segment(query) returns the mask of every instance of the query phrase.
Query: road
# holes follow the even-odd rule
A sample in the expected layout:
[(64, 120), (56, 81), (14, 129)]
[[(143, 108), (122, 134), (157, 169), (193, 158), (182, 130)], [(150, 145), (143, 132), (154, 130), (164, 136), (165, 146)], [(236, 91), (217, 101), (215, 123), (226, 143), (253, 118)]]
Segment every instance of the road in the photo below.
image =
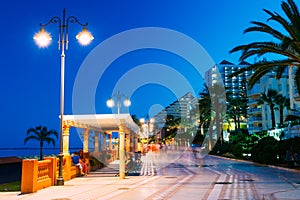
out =
[(19, 193), (0, 193), (0, 199), (8, 200), (13, 199), (32, 200), (36, 199), (51, 200), (65, 199), (72, 200), (88, 199), (99, 200), (109, 199), (114, 200), (159, 200), (166, 199), (173, 200), (228, 199), (232, 200), (237, 199), (242, 200), (247, 199), (251, 200), (256, 199), (300, 199), (300, 173), (281, 169), (257, 165), (247, 162), (241, 162), (213, 156), (207, 156), (200, 160), (195, 158), (192, 152), (187, 151), (183, 153), (178, 153), (173, 151), (165, 153), (150, 153), (142, 157), (141, 176), (129, 176), (124, 179), (114, 176), (118, 171), (115, 165), (90, 174), (86, 177), (76, 178), (66, 182), (64, 186), (55, 186), (40, 190), (36, 193), (20, 195)]
[[(243, 162), (212, 156), (207, 156), (201, 160), (195, 159), (192, 153), (187, 151), (181, 154), (178, 154), (170, 157), (163, 154), (151, 153), (144, 158), (146, 165), (150, 166), (142, 168), (141, 174), (148, 175), (153, 175), (153, 171), (155, 171), (157, 178), (150, 181), (146, 184), (133, 191), (130, 195), (134, 196), (139, 190), (143, 191), (147, 188), (147, 196), (139, 196), (145, 199), (218, 199), (278, 199), (282, 198), (295, 199), (300, 199), (300, 173), (266, 166), (253, 164), (249, 162)], [(150, 170), (152, 165), (155, 167), (155, 170)]]

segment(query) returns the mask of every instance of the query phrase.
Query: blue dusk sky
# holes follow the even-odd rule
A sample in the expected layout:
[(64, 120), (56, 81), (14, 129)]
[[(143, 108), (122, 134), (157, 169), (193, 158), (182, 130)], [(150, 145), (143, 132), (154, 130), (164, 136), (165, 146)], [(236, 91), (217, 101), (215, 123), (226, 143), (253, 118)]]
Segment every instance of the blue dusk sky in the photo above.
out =
[[(67, 16), (74, 16), (82, 23), (88, 22), (88, 30), (92, 32), (94, 39), (89, 46), (80, 46), (74, 37), (82, 28), (77, 24), (69, 24), (69, 48), (66, 52), (65, 79), (65, 114), (90, 112), (89, 107), (96, 113), (112, 113), (111, 109), (106, 107), (106, 100), (117, 90), (129, 96), (132, 102), (129, 113), (142, 117), (153, 114), (173, 102), (181, 95), (188, 91), (179, 87), (187, 80), (192, 88), (194, 93), (198, 94), (202, 89), (203, 82), (202, 78), (189, 60), (190, 50), (185, 45), (192, 41), (200, 45), (211, 58), (209, 62), (203, 61), (202, 71), (209, 68), (225, 59), (234, 63), (238, 63), (239, 53), (229, 54), (229, 50), (236, 46), (255, 40), (264, 39), (264, 35), (256, 34), (249, 34), (243, 35), (243, 30), (250, 26), (250, 20), (266, 22), (268, 16), (261, 10), (264, 8), (281, 13), (280, 0), (270, 0), (266, 1), (256, 0), (190, 0), (186, 1), (174, 0), (99, 0), (95, 1), (63, 0), (40, 1), (34, 0), (6, 0), (1, 2), (0, 10), (1, 26), (0, 48), (1, 64), (0, 82), (1, 92), (0, 104), (1, 112), (1, 133), (0, 147), (24, 147), (24, 139), (28, 128), (40, 125), (59, 131), (60, 63), (60, 52), (57, 45), (58, 35), (58, 24), (51, 24), (45, 28), (52, 35), (52, 44), (46, 48), (40, 48), (34, 43), (33, 35), (40, 30), (39, 23), (46, 23), (54, 16), (62, 17), (62, 12), (65, 7)], [(81, 142), (77, 134), (72, 134), (70, 141), (70, 146), (80, 146)], [(74, 103), (78, 98), (91, 99), (83, 102), (94, 102), (94, 105), (83, 105)], [(25, 147), (38, 147), (38, 143), (30, 143)], [(169, 35), (164, 39), (159, 36), (167, 31)], [(86, 67), (91, 59), (93, 67)], [(135, 31), (147, 31), (144, 35)], [(144, 41), (150, 41), (150, 47)], [(182, 41), (178, 35), (184, 36)], [(130, 39), (126, 39), (127, 33)]]

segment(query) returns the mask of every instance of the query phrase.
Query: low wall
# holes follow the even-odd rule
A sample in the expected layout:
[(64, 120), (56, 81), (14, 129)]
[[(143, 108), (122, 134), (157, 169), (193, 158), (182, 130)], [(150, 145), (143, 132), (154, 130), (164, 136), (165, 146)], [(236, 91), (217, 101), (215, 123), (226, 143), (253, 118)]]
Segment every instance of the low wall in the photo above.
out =
[[(59, 159), (55, 157), (46, 157), (44, 161), (39, 161), (35, 159), (24, 159), (22, 162), (22, 168), (21, 189), (21, 193), (32, 193), (44, 188), (55, 185), (58, 177), (59, 171)], [(76, 177), (78, 175), (79, 171), (77, 166), (72, 166), (71, 156), (66, 154), (63, 158), (63, 177), (65, 181), (69, 180)]]

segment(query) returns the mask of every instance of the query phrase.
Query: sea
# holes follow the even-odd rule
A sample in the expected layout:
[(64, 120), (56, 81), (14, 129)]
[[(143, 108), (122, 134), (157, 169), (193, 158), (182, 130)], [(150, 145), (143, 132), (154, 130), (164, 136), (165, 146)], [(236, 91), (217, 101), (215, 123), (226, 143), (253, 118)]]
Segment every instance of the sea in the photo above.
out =
[[(7, 157), (11, 157), (28, 158), (38, 158), (40, 153), (40, 149), (38, 148), (27, 148), (21, 147), (19, 148), (0, 148), (0, 158)], [(58, 155), (59, 153), (59, 148), (43, 148), (43, 155), (46, 156), (51, 156)], [(73, 148), (69, 148), (70, 152), (78, 152), (83, 147), (71, 147)]]

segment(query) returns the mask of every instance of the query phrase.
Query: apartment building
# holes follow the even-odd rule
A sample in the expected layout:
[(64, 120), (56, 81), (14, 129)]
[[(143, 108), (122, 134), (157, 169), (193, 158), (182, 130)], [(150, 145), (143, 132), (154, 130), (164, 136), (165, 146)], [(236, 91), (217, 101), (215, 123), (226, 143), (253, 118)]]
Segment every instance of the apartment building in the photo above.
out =
[[(219, 72), (223, 80), (224, 85), (226, 92), (231, 92), (232, 96), (235, 97), (247, 96), (248, 100), (248, 120), (246, 121), (248, 130), (250, 134), (264, 130), (270, 129), (272, 124), (271, 119), (271, 114), (269, 106), (267, 104), (261, 105), (258, 104), (258, 99), (262, 93), (268, 92), (268, 89), (273, 89), (277, 91), (284, 96), (290, 99), (290, 107), (294, 109), (299, 108), (299, 103), (295, 100), (299, 99), (299, 95), (295, 89), (293, 76), (294, 72), (294, 68), (287, 69), (278, 80), (275, 76), (274, 72), (271, 72), (261, 78), (259, 82), (257, 82), (251, 90), (248, 90), (247, 81), (253, 73), (252, 71), (246, 71), (242, 73), (235, 77), (230, 77), (231, 74), (249, 65), (250, 64), (246, 62), (242, 62), (237, 65), (227, 61), (223, 60), (221, 63), (214, 66), (206, 72), (205, 76), (206, 84), (211, 85), (215, 80), (216, 75), (215, 74), (217, 70)], [(275, 109), (275, 119), (276, 123), (279, 123), (279, 111)], [(286, 108), (284, 111), (284, 118), (290, 113)]]
[(192, 109), (196, 107), (198, 103), (198, 99), (195, 97), (193, 95), (190, 91), (183, 96), (169, 105), (164, 109), (154, 116), (155, 122), (157, 127), (160, 128), (164, 127), (165, 123), (166, 116), (168, 115), (172, 115), (175, 119), (178, 118), (183, 118), (190, 119), (191, 117), (191, 113)]

